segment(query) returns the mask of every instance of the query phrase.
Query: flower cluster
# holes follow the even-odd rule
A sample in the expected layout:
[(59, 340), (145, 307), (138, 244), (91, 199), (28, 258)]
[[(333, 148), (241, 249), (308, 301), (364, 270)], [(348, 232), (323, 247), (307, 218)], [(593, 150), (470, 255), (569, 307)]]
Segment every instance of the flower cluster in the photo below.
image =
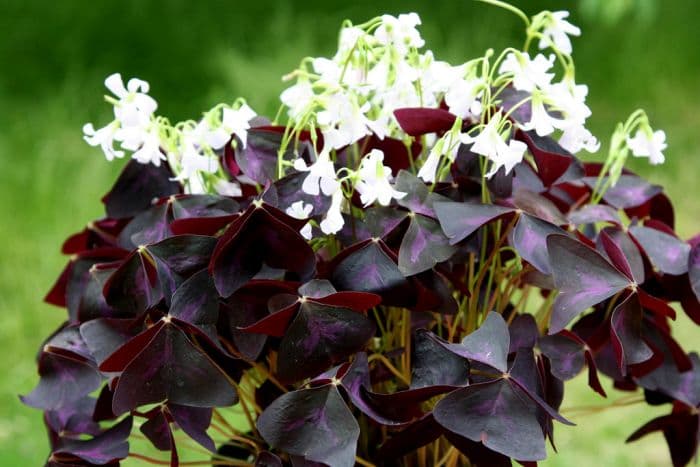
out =
[[(616, 128), (603, 164), (579, 160), (579, 151), (596, 152), (600, 145), (588, 129), (587, 86), (576, 83), (570, 37), (581, 34), (563, 12), (542, 12), (532, 17), (496, 0), (525, 22), (526, 44), (454, 65), (434, 59), (417, 29), (421, 20), (415, 13), (378, 17), (360, 25), (342, 24), (337, 52), (330, 58), (306, 58), (292, 74), (275, 121), (260, 117), (241, 99), (214, 107), (198, 120), (173, 124), (159, 115), (146, 82), (113, 75), (104, 83), (112, 93), (115, 120), (99, 130), (84, 126), (86, 142), (102, 148), (108, 160), (132, 155), (104, 202), (106, 215), (69, 238), (62, 249), (71, 259), (45, 300), (67, 309), (67, 321), (44, 342), (38, 357), (40, 382), (22, 401), (43, 410), (51, 443), (50, 466), (117, 465), (123, 458), (177, 466), (183, 448), (207, 457), (194, 463), (217, 465), (424, 465), (429, 458), (439, 465), (504, 465), (542, 461), (556, 422), (573, 424), (559, 413), (566, 381), (587, 370), (590, 388), (605, 398), (599, 375), (608, 376), (619, 390), (643, 392), (649, 404), (672, 403), (672, 412), (641, 427), (629, 440), (660, 430), (665, 433), (675, 466), (687, 464), (698, 450), (696, 434), (700, 426), (700, 359), (681, 348), (671, 335), (675, 301), (700, 325), (700, 236), (685, 242), (675, 234), (672, 204), (661, 189), (624, 168), (628, 155), (664, 162), (665, 133), (653, 130), (645, 113), (638, 110)], [(155, 450), (169, 452), (170, 461), (127, 442), (134, 425)]]

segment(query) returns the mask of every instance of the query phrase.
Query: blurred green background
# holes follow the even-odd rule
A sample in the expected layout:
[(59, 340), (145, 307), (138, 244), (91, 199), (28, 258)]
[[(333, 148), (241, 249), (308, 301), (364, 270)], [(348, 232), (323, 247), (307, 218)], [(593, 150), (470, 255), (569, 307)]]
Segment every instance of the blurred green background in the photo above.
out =
[[(48, 451), (40, 413), (20, 405), (16, 395), (30, 391), (37, 379), (33, 357), (42, 340), (64, 319), (64, 311), (43, 304), (41, 300), (65, 264), (58, 250), (64, 238), (101, 214), (100, 196), (109, 188), (124, 161), (107, 163), (98, 149), (88, 147), (81, 139), (81, 125), (90, 120), (98, 126), (108, 121), (110, 109), (102, 100), (104, 78), (114, 71), (148, 80), (162, 113), (174, 120), (193, 118), (216, 103), (244, 96), (259, 113), (274, 114), (283, 74), (295, 68), (302, 56), (331, 54), (339, 25), (344, 17), (360, 22), (379, 14), (417, 11), (423, 19), (422, 33), (437, 56), (459, 64), (488, 48), (523, 44), (521, 23), (509, 13), (467, 0), (395, 1), (357, 0), (353, 2), (319, 1), (156, 1), (0, 0), (0, 289), (0, 466), (41, 465)], [(605, 142), (614, 125), (640, 106), (648, 110), (653, 126), (667, 130), (667, 165), (653, 168), (636, 159), (631, 165), (654, 182), (665, 185), (676, 206), (679, 233), (686, 238), (699, 230), (700, 109), (700, 53), (696, 52), (700, 39), (698, 0), (618, 0), (522, 1), (513, 2), (531, 13), (543, 8), (572, 10), (573, 21), (583, 29), (583, 38), (573, 40), (579, 81), (590, 85), (589, 102), (594, 114), (589, 127)], [(644, 407), (635, 407), (573, 418), (578, 427), (556, 429), (559, 452), (542, 465), (658, 466), (671, 464), (660, 433), (631, 445), (622, 445), (627, 434), (661, 410)], [(578, 379), (568, 390), (563, 407), (610, 403), (591, 394)], [(685, 319), (678, 320), (677, 332), (688, 349), (698, 350), (700, 333)]]

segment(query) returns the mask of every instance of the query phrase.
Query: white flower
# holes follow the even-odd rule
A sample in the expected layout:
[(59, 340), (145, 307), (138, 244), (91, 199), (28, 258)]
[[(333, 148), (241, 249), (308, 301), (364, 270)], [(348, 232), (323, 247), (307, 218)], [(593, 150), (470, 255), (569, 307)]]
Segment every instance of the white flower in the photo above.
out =
[(409, 47), (419, 48), (426, 44), (415, 27), (421, 24), (420, 16), (414, 12), (406, 14), (402, 14), (397, 17), (386, 15), (381, 16), (382, 22), (374, 32), (374, 36), (382, 45), (393, 45), (399, 53), (403, 55), (407, 53)]
[(503, 166), (507, 175), (515, 165), (522, 161), (527, 147), (525, 143), (512, 139), (506, 144), (498, 129), (503, 118), (500, 112), (491, 118), (491, 119), (476, 137), (472, 137), (466, 134), (462, 135), (462, 142), (466, 144), (472, 143), (471, 151), (477, 154), (483, 155), (492, 161), (492, 166), (490, 171), (485, 175), (490, 178)]
[(114, 110), (115, 118), (124, 126), (141, 126), (147, 124), (150, 120), (152, 115), (157, 108), (157, 104), (155, 100), (146, 94), (149, 90), (148, 83), (137, 78), (130, 79), (125, 87), (120, 73), (115, 73), (106, 78), (105, 85), (119, 100), (114, 106)]
[(336, 190), (333, 194), (330, 208), (327, 212), (325, 218), (320, 222), (320, 227), (323, 233), (328, 234), (334, 234), (341, 230), (344, 224), (344, 220), (341, 212), (342, 204), (344, 199), (342, 190)]
[(354, 26), (341, 28), (337, 52), (333, 59), (335, 62), (344, 62), (348, 57), (348, 53), (355, 48), (355, 46), (359, 39), (367, 35), (363, 30)]
[(124, 155), (124, 151), (119, 150), (115, 150), (113, 146), (117, 129), (116, 122), (113, 122), (98, 130), (95, 129), (92, 123), (88, 123), (83, 126), (84, 139), (90, 146), (100, 146), (109, 162), (116, 158), (122, 158)]
[(247, 143), (247, 131), (250, 127), (249, 121), (257, 115), (247, 104), (243, 104), (240, 108), (236, 110), (229, 108), (224, 108), (222, 114), (222, 127), (230, 134), (235, 134), (241, 141), (244, 148)]
[(566, 80), (553, 84), (546, 89), (547, 98), (553, 108), (563, 113), (568, 125), (583, 124), (591, 114), (590, 108), (586, 105), (585, 101), (588, 94), (588, 87), (585, 85), (576, 85), (572, 80)]
[(538, 136), (546, 136), (554, 132), (555, 128), (561, 128), (564, 122), (564, 121), (551, 116), (546, 109), (543, 100), (543, 95), (539, 90), (535, 90), (532, 95), (531, 106), (531, 117), (530, 121), (522, 125), (522, 129), (526, 131), (535, 130)]
[[(313, 209), (313, 205), (309, 203), (305, 203), (301, 200), (295, 202), (285, 210), (286, 214), (294, 218), (303, 220), (304, 219), (308, 219)], [(301, 235), (308, 240), (312, 238), (312, 227), (310, 223), (306, 223), (300, 231)]]
[(289, 116), (294, 119), (300, 116), (310, 107), (311, 103), (315, 96), (311, 84), (307, 81), (300, 81), (286, 89), (281, 93), (280, 98), (282, 102), (288, 109)]
[(667, 148), (665, 131), (659, 130), (651, 133), (651, 130), (646, 131), (639, 128), (633, 138), (627, 138), (627, 145), (635, 157), (648, 157), (651, 164), (656, 165), (664, 162), (665, 158), (662, 152)]
[(568, 22), (566, 19), (569, 15), (569, 11), (559, 11), (551, 13), (545, 26), (542, 31), (543, 38), (538, 43), (540, 50), (549, 47), (553, 44), (559, 51), (569, 55), (572, 53), (572, 46), (568, 35), (576, 36), (580, 36), (581, 32), (580, 28)]
[(357, 141), (370, 133), (369, 127), (373, 124), (364, 114), (370, 109), (370, 104), (366, 103), (360, 107), (357, 103), (356, 99), (345, 93), (339, 92), (323, 98), (324, 110), (317, 113), (317, 120), (323, 131), (325, 140), (326, 131), (331, 134), (332, 146), (326, 142), (330, 149), (338, 149), (348, 145)]
[(193, 139), (200, 145), (205, 144), (216, 150), (222, 148), (227, 143), (230, 138), (230, 134), (223, 126), (219, 125), (212, 127), (208, 117), (203, 118), (191, 132)]
[(573, 125), (563, 129), (563, 133), (559, 141), (560, 146), (573, 154), (577, 153), (583, 149), (591, 153), (597, 152), (600, 147), (600, 143), (592, 133), (582, 125)]
[(327, 196), (334, 194), (340, 187), (333, 163), (329, 157), (328, 152), (322, 151), (315, 163), (308, 167), (305, 161), (299, 157), (294, 163), (294, 168), (299, 171), (304, 172), (309, 172), (302, 184), (302, 191), (308, 194), (316, 196), (321, 192)]
[(241, 196), (242, 192), (240, 184), (234, 181), (227, 181), (222, 179), (218, 179), (215, 183), (214, 187), (217, 193), (224, 196), (229, 196), (234, 197)]
[(176, 180), (185, 181), (198, 175), (199, 172), (212, 173), (216, 173), (220, 167), (218, 159), (209, 155), (202, 153), (198, 144), (193, 136), (193, 132), (185, 130), (182, 141), (178, 149), (179, 154), (180, 170)]
[(552, 55), (548, 58), (539, 53), (532, 61), (527, 53), (519, 53), (509, 52), (499, 68), (499, 74), (509, 73), (513, 73), (513, 86), (518, 90), (531, 92), (536, 88), (544, 89), (549, 85), (555, 74), (547, 72), (553, 65), (555, 57)]
[(166, 160), (166, 157), (160, 149), (160, 140), (158, 127), (154, 125), (148, 132), (142, 135), (142, 143), (139, 149), (132, 154), (132, 158), (137, 160), (139, 163), (146, 164), (151, 163), (159, 167), (161, 160)]
[(383, 206), (388, 206), (393, 198), (398, 199), (402, 199), (407, 193), (396, 191), (390, 183), (392, 177), (391, 168), (383, 164), (384, 156), (383, 150), (373, 149), (362, 159), (358, 173), (360, 178), (355, 187), (360, 195), (361, 202), (366, 207), (377, 201)]
[(435, 144), (431, 149), (428, 156), (425, 161), (423, 165), (418, 172), (417, 176), (423, 180), (428, 183), (434, 183), (436, 179), (436, 175), (442, 154), (441, 153), (441, 145)]
[(445, 95), (445, 100), (450, 112), (462, 118), (472, 115), (477, 116), (481, 114), (481, 103), (479, 99), (483, 90), (484, 82), (480, 79), (474, 78), (472, 79), (458, 79), (452, 82)]

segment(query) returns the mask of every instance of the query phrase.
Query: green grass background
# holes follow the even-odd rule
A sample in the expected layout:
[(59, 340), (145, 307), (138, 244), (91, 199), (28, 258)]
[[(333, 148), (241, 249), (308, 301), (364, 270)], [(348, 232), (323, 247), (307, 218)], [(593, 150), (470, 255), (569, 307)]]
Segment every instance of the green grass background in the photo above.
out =
[[(33, 358), (41, 340), (64, 319), (64, 312), (40, 301), (65, 263), (58, 250), (64, 238), (101, 214), (100, 196), (109, 188), (123, 162), (107, 163), (98, 150), (87, 146), (80, 137), (83, 122), (107, 123), (110, 109), (102, 100), (104, 78), (114, 71), (148, 80), (160, 105), (159, 112), (175, 120), (195, 117), (216, 103), (243, 95), (259, 113), (274, 114), (283, 74), (295, 68), (302, 56), (328, 54), (333, 50), (339, 24), (344, 17), (359, 22), (379, 14), (418, 11), (423, 19), (423, 35), (438, 57), (459, 63), (487, 49), (522, 44), (521, 23), (508, 13), (466, 0), (396, 1), (201, 1), (80, 1), (0, 0), (0, 273), (0, 466), (40, 466), (48, 451), (40, 413), (20, 405), (16, 395), (30, 391), (37, 379)], [(531, 13), (543, 7), (572, 9), (574, 21), (583, 28), (584, 37), (573, 41), (579, 81), (590, 85), (591, 129), (605, 142), (615, 123), (640, 106), (648, 110), (653, 124), (668, 132), (667, 164), (653, 169), (640, 160), (631, 161), (634, 168), (655, 182), (663, 184), (676, 204), (679, 233), (687, 238), (699, 229), (700, 119), (698, 89), (700, 82), (700, 29), (695, 26), (700, 18), (698, 0), (614, 0), (623, 13), (609, 7), (613, 0), (521, 1), (515, 2)], [(542, 465), (656, 466), (670, 464), (662, 436), (654, 435), (632, 445), (622, 445), (626, 435), (660, 410), (643, 407), (634, 407), (574, 418), (577, 428), (560, 427), (556, 430), (559, 452)], [(594, 396), (579, 379), (569, 386), (564, 406), (610, 403)], [(685, 319), (678, 320), (677, 333), (688, 348), (697, 350), (700, 333)]]

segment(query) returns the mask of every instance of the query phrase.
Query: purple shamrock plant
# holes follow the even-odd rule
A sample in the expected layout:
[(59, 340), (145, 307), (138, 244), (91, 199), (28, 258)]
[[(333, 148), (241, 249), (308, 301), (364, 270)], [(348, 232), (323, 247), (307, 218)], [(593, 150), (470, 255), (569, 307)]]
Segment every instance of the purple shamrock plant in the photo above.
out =
[(696, 455), (700, 430), (700, 361), (683, 350), (670, 333), (676, 303), (700, 325), (700, 237), (685, 242), (675, 234), (673, 208), (663, 191), (623, 167), (628, 156), (648, 157), (652, 164), (664, 162), (665, 134), (652, 130), (645, 114), (638, 110), (616, 129), (604, 164), (587, 162), (576, 154), (598, 151), (600, 145), (585, 127), (587, 86), (576, 83), (569, 36), (581, 33), (562, 12), (545, 11), (531, 17), (510, 6), (526, 25), (526, 45), (451, 66), (424, 50), (416, 13), (375, 18), (360, 25), (344, 23), (334, 57), (305, 59), (288, 77), (297, 81), (281, 94), (282, 107), (274, 122), (258, 116), (243, 100), (217, 106), (200, 119), (173, 125), (158, 115), (146, 82), (114, 75), (106, 79), (116, 119), (101, 129), (85, 125), (85, 140), (111, 159), (132, 155), (115, 185), (103, 199), (106, 214), (66, 240), (62, 250), (71, 258), (45, 301), (67, 309), (67, 321), (44, 342), (38, 355), (39, 383), (21, 401), (43, 411), (51, 447), (47, 466), (117, 465), (125, 459), (177, 466), (185, 453), (190, 465), (317, 466), (533, 465), (546, 457), (547, 439), (554, 447), (554, 426), (574, 424), (559, 413), (566, 382), (586, 369), (591, 390), (606, 398), (600, 376), (607, 376), (618, 391), (643, 392), (635, 401), (670, 405), (670, 414), (650, 421), (630, 436), (630, 441), (657, 430), (665, 434), (674, 466), (685, 465)]

